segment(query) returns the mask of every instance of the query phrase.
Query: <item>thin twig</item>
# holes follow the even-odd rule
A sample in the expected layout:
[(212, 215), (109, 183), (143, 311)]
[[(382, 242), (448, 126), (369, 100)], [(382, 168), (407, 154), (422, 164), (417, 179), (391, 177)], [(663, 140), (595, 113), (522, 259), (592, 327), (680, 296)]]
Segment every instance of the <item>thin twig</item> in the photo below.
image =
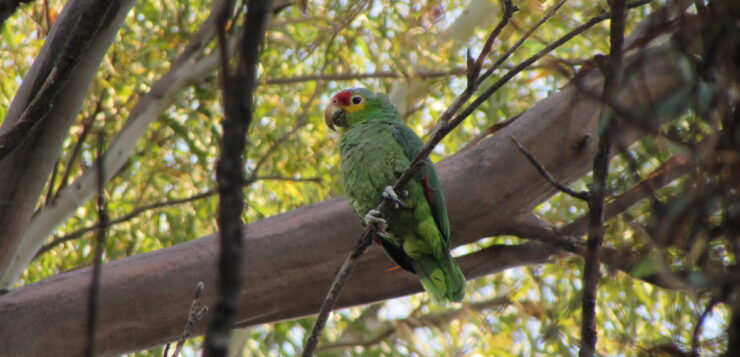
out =
[(518, 148), (547, 181), (553, 186), (562, 192), (579, 199), (585, 201), (589, 201), (589, 193), (584, 191), (576, 191), (558, 182), (549, 172), (532, 154), (527, 151), (513, 135), (510, 135), (509, 138), (515, 143)]
[(221, 246), (219, 252), (218, 296), (205, 341), (204, 356), (227, 356), (229, 334), (234, 318), (238, 297), (241, 290), (243, 271), (243, 225), (241, 217), (244, 207), (244, 195), (241, 184), (245, 181), (243, 152), (245, 152), (247, 132), (253, 117), (253, 93), (256, 82), (256, 71), (259, 61), (260, 45), (263, 39), (271, 8), (271, 1), (249, 0), (245, 16), (244, 29), (239, 46), (239, 56), (234, 74), (230, 74), (225, 31), (230, 16), (231, 0), (224, 8), (218, 20), (218, 35), (221, 52), (222, 81), (225, 113), (221, 150), (216, 172), (219, 194), (218, 221)]
[[(518, 64), (493, 84), (485, 90), (470, 104), (453, 118), (449, 122), (454, 127), (464, 120), (470, 115), (492, 95), (499, 89), (515, 76), (541, 58), (583, 32), (603, 21), (610, 18), (611, 13), (605, 13), (596, 16), (590, 19), (585, 23), (579, 26), (527, 59)], [(651, 0), (640, 0), (628, 3), (627, 7), (629, 9), (641, 6), (651, 2)], [(457, 111), (459, 107), (454, 110)]]
[[(203, 192), (184, 198), (166, 200), (139, 207), (122, 216), (108, 220), (106, 228), (132, 220), (147, 211), (191, 202), (206, 198), (214, 195), (219, 192), (215, 189), (210, 189)], [(78, 238), (101, 227), (99, 222), (90, 226), (82, 228), (65, 235), (56, 238), (42, 247), (36, 254), (34, 259), (46, 253), (58, 245)], [(242, 186), (248, 186), (257, 181), (266, 180), (321, 183), (321, 178), (317, 177), (305, 178), (295, 178), (272, 175), (266, 175), (248, 179)]]
[[(395, 71), (380, 71), (365, 73), (350, 73), (300, 75), (291, 77), (275, 78), (269, 78), (262, 81), (259, 85), (283, 85), (315, 81), (351, 81), (367, 79), (389, 79), (416, 78), (425, 80), (443, 78), (454, 76), (465, 76), (467, 71), (465, 67), (455, 67), (448, 70), (434, 71), (417, 71), (409, 73), (403, 73)], [(568, 63), (568, 60), (559, 59), (558, 62), (567, 63), (571, 65), (576, 65), (579, 63)], [(542, 66), (533, 65), (528, 67), (530, 69), (542, 68)], [(484, 65), (487, 71), (493, 66)], [(511, 67), (505, 66), (503, 68), (511, 69)], [(513, 47), (506, 51), (508, 53)]]
[[(679, 147), (688, 148), (677, 136), (660, 130), (659, 126), (659, 122), (652, 111), (643, 111), (635, 113), (635, 111), (624, 107), (614, 98), (607, 98), (596, 91), (591, 90), (584, 85), (581, 80), (583, 76), (576, 75), (573, 81), (569, 82), (581, 93), (588, 99), (600, 104), (608, 107), (615, 115), (619, 117), (625, 122), (647, 134), (649, 134), (658, 138), (662, 138)], [(645, 116), (650, 116), (649, 120), (645, 120)]]
[[(95, 355), (95, 332), (97, 323), (98, 303), (102, 257), (105, 245), (106, 231), (106, 227), (108, 219), (106, 203), (104, 194), (105, 174), (103, 164), (97, 166), (97, 174), (98, 184), (96, 205), (100, 229), (99, 227), (95, 246), (92, 275), (88, 298), (88, 311), (86, 331), (87, 339), (86, 356), (91, 357)], [(98, 164), (104, 159), (103, 148), (103, 138), (99, 138), (98, 157)]]
[(64, 172), (58, 186), (54, 192), (54, 182), (53, 177), (55, 176), (53, 173), (49, 186), (47, 196), (45, 200), (45, 206), (49, 205), (56, 197), (59, 191), (66, 186), (71, 173), (73, 171), (72, 166), (77, 159), (81, 151), (83, 145), (93, 126), (95, 117), (103, 110), (102, 105), (107, 96), (108, 91), (104, 90), (97, 100), (93, 112), (82, 121), (82, 130), (72, 151), (66, 163)]
[[(14, 14), (18, 7), (23, 3), (29, 3), (34, 0), (12, 0), (10, 1), (3, 1), (2, 6), (0, 6), (0, 27), (3, 27), (5, 20)], [(48, 14), (47, 17), (48, 19)]]
[(716, 299), (711, 299), (707, 305), (697, 321), (692, 333), (691, 356), (698, 357), (699, 356), (700, 335), (703, 324), (706, 318), (713, 309), (720, 301)]
[[(404, 74), (393, 71), (378, 71), (369, 73), (353, 73), (331, 74), (305, 75), (292, 77), (267, 79), (261, 84), (266, 85), (280, 85), (291, 84), (309, 81), (346, 81), (379, 78), (392, 79), (405, 78)], [(458, 76), (465, 75), (466, 70), (463, 66), (444, 71), (424, 71), (414, 72), (411, 76), (415, 78), (426, 79), (442, 78), (450, 76)]]
[[(520, 39), (511, 47), (491, 66), (477, 79), (477, 85), (479, 86), (513, 54), (531, 35), (537, 29), (554, 15), (567, 0), (561, 0), (550, 9), (545, 16), (520, 37)], [(476, 144), (485, 137), (494, 133), (506, 127), (519, 117), (520, 113), (502, 122), (496, 123), (475, 137), (460, 150), (462, 151), (467, 150)], [(527, 68), (534, 68), (533, 64)]]
[(480, 85), (514, 53), (531, 35), (539, 27), (552, 17), (557, 11), (567, 0), (562, 0), (552, 7), (545, 16), (541, 19), (533, 26), (510, 48), (490, 67), (477, 79), (477, 84)]
[[(604, 203), (607, 190), (610, 153), (613, 140), (613, 133), (616, 127), (616, 118), (608, 106), (603, 106), (598, 126), (600, 130), (598, 151), (593, 162), (593, 182), (590, 187), (590, 193), (588, 202), (589, 210), (589, 232), (586, 253), (584, 257), (581, 340), (579, 353), (579, 357), (590, 357), (595, 354), (597, 338), (596, 323), (596, 290), (600, 276), (599, 267), (599, 252), (605, 235), (604, 218)], [(621, 62), (626, 12), (626, 0), (613, 0), (610, 4), (612, 12), (610, 23), (610, 55), (607, 63), (600, 66), (604, 76), (604, 85), (603, 94), (604, 98), (614, 98), (620, 80)]]
[[(506, 234), (540, 241), (545, 244), (552, 245), (562, 250), (582, 256), (585, 256), (587, 249), (586, 241), (577, 236), (565, 234), (540, 220), (532, 214), (514, 222), (501, 232)], [(634, 277), (646, 282), (665, 289), (691, 291), (702, 287), (689, 279), (691, 270), (673, 271), (662, 269), (650, 274)], [(636, 266), (644, 259), (630, 251), (622, 251), (612, 248), (604, 247), (600, 249), (598, 258), (599, 262), (613, 269), (619, 270), (631, 276)]]
[(505, 120), (496, 123), (490, 126), (486, 129), (474, 137), (469, 141), (459, 150), (460, 152), (465, 151), (473, 147), (486, 137), (495, 133), (503, 129), (512, 123), (521, 116), (522, 112)]
[[(518, 11), (518, 8), (511, 1), (503, 0), (502, 4), (504, 8), (504, 13), (502, 19), (489, 35), (482, 49), (472, 65), (468, 64), (467, 72), (468, 80), (468, 86), (473, 86), (477, 87), (479, 85), (480, 73), (485, 59), (491, 52), (493, 43), (500, 34), (503, 29), (508, 23), (514, 12)], [(496, 65), (488, 70), (491, 71), (495, 70)], [(470, 56), (470, 52), (468, 50), (468, 56)]]
[[(406, 318), (390, 321), (383, 321), (381, 326), (370, 331), (374, 336), (366, 340), (354, 340), (338, 342), (318, 347), (316, 352), (324, 352), (348, 349), (359, 346), (368, 347), (375, 345), (381, 342), (386, 341), (403, 327), (413, 328), (432, 327), (439, 327), (464, 317), (469, 314), (503, 307), (512, 304), (510, 296), (499, 296), (494, 298), (479, 302), (462, 304), (459, 308), (442, 312), (423, 315), (418, 314), (418, 310), (413, 312)], [(516, 305), (527, 305), (532, 303), (527, 301), (517, 301)], [(352, 324), (364, 322), (356, 320)], [(365, 337), (364, 335), (358, 338)]]
[(252, 170), (252, 177), (256, 177), (256, 174), (261, 167), (274, 152), (294, 134), (308, 123), (307, 117), (308, 119), (309, 110), (315, 100), (323, 87), (320, 82), (317, 84), (315, 89), (308, 101), (303, 106), (302, 111), (292, 128), (276, 140), (272, 144), (262, 157), (261, 157)]
[[(604, 219), (607, 221), (644, 199), (649, 197), (651, 190), (645, 188), (649, 187), (653, 190), (657, 190), (667, 185), (686, 174), (692, 166), (688, 159), (681, 155), (676, 155), (657, 168), (644, 179), (619, 195), (612, 198), (608, 201), (604, 209)], [(589, 215), (585, 215), (566, 225), (558, 230), (561, 234), (579, 236), (587, 233)]]
[[(187, 338), (191, 336), (198, 323), (205, 315), (209, 310), (208, 306), (199, 306), (198, 301), (202, 295), (205, 287), (202, 281), (196, 285), (196, 289), (194, 297), (192, 301), (187, 322), (174, 350), (173, 354), (169, 357), (177, 357), (179, 354)], [(170, 344), (167, 344), (163, 356), (168, 357), (168, 352)]]
[[(372, 224), (366, 227), (337, 274), (322, 305), (302, 353), (303, 357), (311, 357), (318, 344), (319, 337), (346, 281), (353, 270), (357, 261), (371, 243), (371, 237), (375, 235), (377, 227)], [(453, 127), (446, 131), (435, 130), (431, 140), (427, 142), (422, 150), (410, 164), (406, 171), (401, 175), (393, 187), (396, 192), (402, 191), (416, 172), (428, 161), (427, 157), (432, 150)], [(477, 77), (480, 69), (471, 68), (476, 62), (468, 61), (468, 70), (468, 84), (464, 92), (457, 97), (439, 119), (437, 126), (444, 125), (475, 91)], [(489, 36), (487, 42), (492, 42), (504, 24), (508, 22), (516, 8), (509, 0), (503, 1), (505, 7), (503, 18)], [(384, 199), (376, 209), (381, 212), (387, 212), (393, 205)], [(489, 47), (487, 52), (482, 51), (477, 58), (486, 57), (490, 51)]]

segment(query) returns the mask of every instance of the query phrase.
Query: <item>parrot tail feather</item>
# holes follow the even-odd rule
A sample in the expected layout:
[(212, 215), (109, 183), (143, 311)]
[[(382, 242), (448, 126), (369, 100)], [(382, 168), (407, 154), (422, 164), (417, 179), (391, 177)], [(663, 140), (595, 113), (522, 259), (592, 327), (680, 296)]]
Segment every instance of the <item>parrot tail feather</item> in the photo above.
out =
[(424, 255), (420, 260), (412, 260), (411, 263), (424, 288), (436, 303), (445, 301), (456, 302), (461, 301), (464, 296), (464, 290), (466, 278), (452, 257), (447, 253), (442, 260), (437, 260), (432, 256)]

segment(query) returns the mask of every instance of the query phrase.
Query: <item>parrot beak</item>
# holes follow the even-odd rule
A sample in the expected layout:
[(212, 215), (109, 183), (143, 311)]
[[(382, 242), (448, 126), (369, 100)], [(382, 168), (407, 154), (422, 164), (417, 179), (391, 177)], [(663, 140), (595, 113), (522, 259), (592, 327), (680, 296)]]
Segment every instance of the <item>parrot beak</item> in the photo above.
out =
[(345, 111), (340, 107), (333, 103), (331, 103), (325, 110), (324, 116), (326, 125), (332, 130), (336, 132), (335, 125), (342, 127), (346, 125), (345, 120)]

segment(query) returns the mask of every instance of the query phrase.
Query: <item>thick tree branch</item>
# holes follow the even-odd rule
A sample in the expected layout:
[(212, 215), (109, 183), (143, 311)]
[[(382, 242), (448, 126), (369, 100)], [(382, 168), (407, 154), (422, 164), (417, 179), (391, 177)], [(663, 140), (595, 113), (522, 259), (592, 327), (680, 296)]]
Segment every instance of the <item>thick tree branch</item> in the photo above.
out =
[(0, 133), (0, 161), (15, 150), (28, 136), (29, 131), (37, 124), (45, 120), (50, 112), (59, 93), (67, 87), (67, 83), (72, 77), (77, 66), (82, 56), (104, 25), (102, 20), (109, 17), (108, 12), (117, 7), (114, 1), (96, 1), (87, 11), (83, 12), (72, 31), (73, 35), (67, 39), (61, 54), (57, 57), (53, 69), (45, 80), (38, 93), (35, 93), (29, 105), (10, 129)]
[[(29, 228), (29, 222), (49, 175), (58, 159), (63, 141), (75, 119), (99, 64), (114, 38), (134, 0), (121, 0), (109, 1), (85, 0), (67, 3), (46, 39), (40, 53), (24, 77), (23, 81), (10, 106), (0, 129), (0, 136), (9, 132), (22, 133), (17, 125), (29, 125), (32, 129), (24, 134), (19, 146), (0, 162), (0, 214), (0, 273), (4, 277), (7, 271), (18, 265), (15, 253), (22, 242), (22, 237)], [(86, 45), (70, 52), (63, 50), (72, 38), (78, 39), (77, 45)], [(32, 117), (43, 113), (46, 118), (42, 125), (33, 125)], [(39, 93), (45, 82), (48, 88), (44, 93), (55, 94), (51, 102)], [(92, 175), (90, 195), (94, 194), (97, 186), (94, 171)], [(75, 58), (67, 57), (57, 60), (63, 52), (67, 56), (79, 56)], [(60, 73), (65, 68), (74, 72), (69, 74)], [(81, 18), (88, 19), (84, 21), (85, 26), (79, 26)], [(52, 106), (54, 111), (46, 112), (47, 105)], [(28, 121), (22, 123), (24, 114)], [(63, 87), (58, 87), (65, 78)], [(76, 32), (85, 32), (84, 36)], [(50, 81), (54, 77), (56, 82)]]

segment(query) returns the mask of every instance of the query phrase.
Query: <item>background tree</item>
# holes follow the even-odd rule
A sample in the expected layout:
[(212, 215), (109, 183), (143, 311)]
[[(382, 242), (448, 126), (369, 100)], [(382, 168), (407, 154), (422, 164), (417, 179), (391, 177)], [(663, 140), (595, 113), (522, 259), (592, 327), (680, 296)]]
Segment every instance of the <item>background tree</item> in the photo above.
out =
[[(562, 37), (564, 44), (533, 63), (490, 96), (432, 152), (447, 193), (454, 242), (461, 266), (471, 279), (462, 305), (438, 306), (428, 302), (417, 283), (371, 246), (344, 289), (337, 305), (375, 304), (339, 310), (331, 318), (317, 351), (326, 355), (573, 355), (580, 349), (582, 273), (588, 205), (573, 196), (561, 193), (536, 170), (511, 137), (559, 182), (578, 192), (587, 190), (600, 135), (599, 113), (612, 111), (616, 124), (608, 180), (602, 270), (596, 302), (597, 352), (607, 355), (733, 353), (740, 347), (736, 260), (738, 249), (738, 121), (737, 106), (738, 8), (733, 1), (657, 1), (628, 4), (620, 79), (611, 95), (602, 98), (604, 65), (594, 55), (611, 53), (608, 3), (517, 1), (518, 10), (496, 40), (482, 70), (486, 71), (533, 28), (546, 19), (473, 95), (470, 103), (523, 62)], [(212, 306), (216, 295), (216, 238), (206, 235), (216, 232), (217, 201), (214, 169), (221, 141), (216, 12), (220, 3), (192, 1), (135, 2), (130, 0), (61, 2), (50, 0), (23, 4), (2, 24), (0, 104), (0, 283), (11, 291), (0, 297), (2, 355), (42, 355), (53, 350), (78, 355), (85, 349), (86, 294), (91, 268), (94, 232), (99, 221), (94, 194), (98, 190), (96, 160), (102, 156), (108, 217), (96, 331), (98, 352), (162, 355), (162, 343), (177, 340), (185, 326), (196, 283), (205, 282), (201, 305)], [(232, 336), (233, 350), (251, 354), (291, 355), (300, 352), (313, 318), (299, 318), (316, 312), (338, 268), (362, 228), (339, 194), (336, 137), (323, 127), (321, 110), (331, 94), (342, 88), (362, 86), (391, 94), (409, 126), (424, 135), (467, 85), (466, 48), (477, 54), (501, 16), (499, 3), (482, 0), (442, 2), (375, 1), (294, 3), (275, 1), (260, 58), (254, 113), (246, 153), (245, 269), (236, 326), (252, 326)], [(246, 5), (236, 2), (226, 37), (232, 44), (240, 37)], [(194, 355), (202, 341), (195, 337), (184, 350)], [(192, 332), (200, 336), (207, 328), (208, 313)], [(585, 24), (592, 24), (572, 38), (565, 35)]]

